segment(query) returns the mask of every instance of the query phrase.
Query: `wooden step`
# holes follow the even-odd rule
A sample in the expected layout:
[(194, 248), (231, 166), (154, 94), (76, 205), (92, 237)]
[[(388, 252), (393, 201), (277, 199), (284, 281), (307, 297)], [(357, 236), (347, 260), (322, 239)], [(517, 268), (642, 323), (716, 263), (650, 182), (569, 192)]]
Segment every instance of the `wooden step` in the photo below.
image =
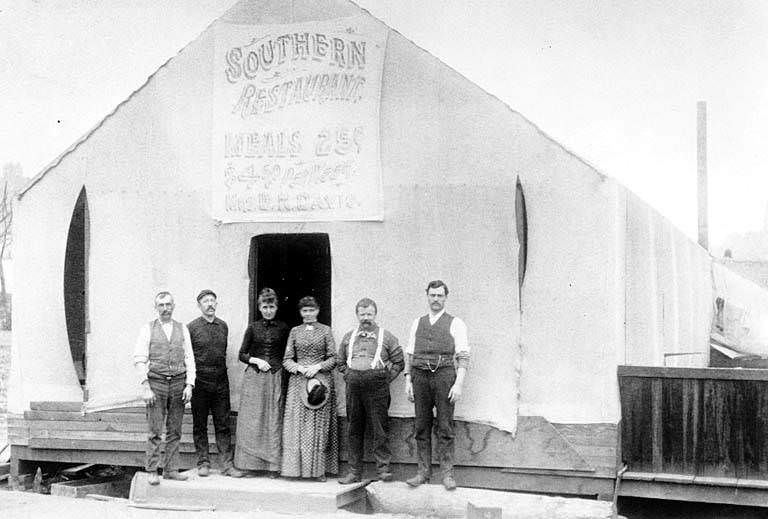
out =
[(155, 486), (148, 485), (146, 472), (137, 472), (131, 484), (130, 499), (136, 502), (144, 502), (202, 506), (214, 506), (217, 511), (245, 511), (280, 512), (286, 514), (310, 514), (333, 513), (339, 508), (365, 498), (364, 483), (342, 486), (334, 479), (330, 478), (325, 482), (295, 479), (256, 477), (234, 478), (226, 477), (214, 471), (209, 477), (202, 478), (197, 475), (195, 470), (185, 472), (191, 477), (186, 481), (168, 481), (161, 478), (160, 484)]

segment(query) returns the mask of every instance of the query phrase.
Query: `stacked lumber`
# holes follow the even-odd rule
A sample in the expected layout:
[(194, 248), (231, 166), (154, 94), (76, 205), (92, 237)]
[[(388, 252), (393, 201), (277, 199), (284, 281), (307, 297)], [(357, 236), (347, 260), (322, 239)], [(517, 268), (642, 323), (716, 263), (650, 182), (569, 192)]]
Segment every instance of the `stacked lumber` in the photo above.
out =
[[(144, 407), (133, 407), (83, 414), (81, 410), (82, 404), (78, 402), (31, 402), (29, 410), (22, 415), (10, 415), (8, 419), (9, 433), (9, 443), (14, 446), (21, 446), (30, 449), (84, 451), (100, 451), (144, 453), (146, 446), (148, 425)], [(183, 419), (180, 453), (194, 453), (191, 410), (187, 407)], [(217, 453), (213, 432), (212, 420), (209, 416), (209, 449), (212, 454)], [(234, 430), (236, 420), (232, 419), (231, 426)]]

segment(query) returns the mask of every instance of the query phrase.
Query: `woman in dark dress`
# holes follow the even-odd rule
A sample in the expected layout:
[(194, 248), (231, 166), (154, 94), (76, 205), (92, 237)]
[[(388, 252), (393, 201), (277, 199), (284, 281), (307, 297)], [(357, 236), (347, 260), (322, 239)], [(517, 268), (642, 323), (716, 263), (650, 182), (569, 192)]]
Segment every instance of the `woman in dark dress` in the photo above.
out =
[(263, 288), (258, 297), (258, 308), (263, 318), (250, 324), (246, 331), (239, 353), (239, 360), (247, 365), (243, 378), (237, 423), (234, 465), (241, 470), (260, 471), (269, 471), (276, 477), (280, 472), (284, 403), (283, 381), (284, 373), (282, 364), (288, 333), (288, 326), (275, 318), (277, 310), (277, 294), (271, 288)]
[[(282, 475), (288, 477), (315, 478), (324, 482), (327, 473), (338, 474), (338, 443), (336, 402), (331, 373), (335, 365), (336, 346), (329, 327), (316, 321), (320, 306), (313, 297), (307, 296), (300, 300), (299, 307), (304, 323), (290, 330), (282, 366), (290, 373), (286, 402), (283, 436)], [(327, 397), (320, 407), (309, 407), (305, 400), (309, 379), (315, 379), (318, 372), (328, 375), (321, 377), (323, 384), (327, 386)], [(302, 391), (305, 397), (302, 401)]]

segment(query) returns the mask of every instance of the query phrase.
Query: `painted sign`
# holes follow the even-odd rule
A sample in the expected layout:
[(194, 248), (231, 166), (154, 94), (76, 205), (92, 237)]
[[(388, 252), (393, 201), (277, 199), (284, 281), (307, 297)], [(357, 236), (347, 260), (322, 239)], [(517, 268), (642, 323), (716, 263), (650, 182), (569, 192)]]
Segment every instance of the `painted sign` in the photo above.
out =
[(381, 220), (383, 211), (379, 141), (379, 112), (382, 70), (387, 34), (386, 27), (367, 16), (285, 25), (256, 26), (221, 23), (217, 26), (214, 65), (212, 186), (214, 218), (226, 222), (258, 221)]

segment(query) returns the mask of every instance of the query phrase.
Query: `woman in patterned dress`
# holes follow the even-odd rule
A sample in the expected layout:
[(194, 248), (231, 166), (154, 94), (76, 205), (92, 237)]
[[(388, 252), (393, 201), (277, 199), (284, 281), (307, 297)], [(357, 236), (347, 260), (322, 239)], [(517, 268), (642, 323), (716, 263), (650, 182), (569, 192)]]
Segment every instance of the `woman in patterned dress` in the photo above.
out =
[(238, 469), (251, 471), (269, 471), (271, 476), (276, 477), (280, 471), (284, 402), (283, 377), (285, 376), (282, 364), (289, 330), (287, 324), (275, 319), (278, 301), (277, 294), (270, 288), (263, 288), (258, 297), (258, 307), (263, 319), (255, 321), (248, 326), (239, 353), (239, 360), (247, 365), (242, 382), (237, 425), (236, 444), (234, 462)]
[(291, 373), (287, 390), (283, 431), (282, 476), (289, 477), (314, 478), (325, 482), (326, 473), (338, 474), (338, 443), (336, 402), (332, 376), (329, 376), (328, 398), (324, 405), (316, 409), (309, 408), (302, 402), (301, 392), (306, 391), (307, 380), (312, 378), (319, 372), (331, 373), (335, 365), (335, 344), (330, 327), (317, 322), (319, 306), (312, 296), (301, 298), (298, 305), (304, 323), (291, 329), (283, 361), (284, 368)]

